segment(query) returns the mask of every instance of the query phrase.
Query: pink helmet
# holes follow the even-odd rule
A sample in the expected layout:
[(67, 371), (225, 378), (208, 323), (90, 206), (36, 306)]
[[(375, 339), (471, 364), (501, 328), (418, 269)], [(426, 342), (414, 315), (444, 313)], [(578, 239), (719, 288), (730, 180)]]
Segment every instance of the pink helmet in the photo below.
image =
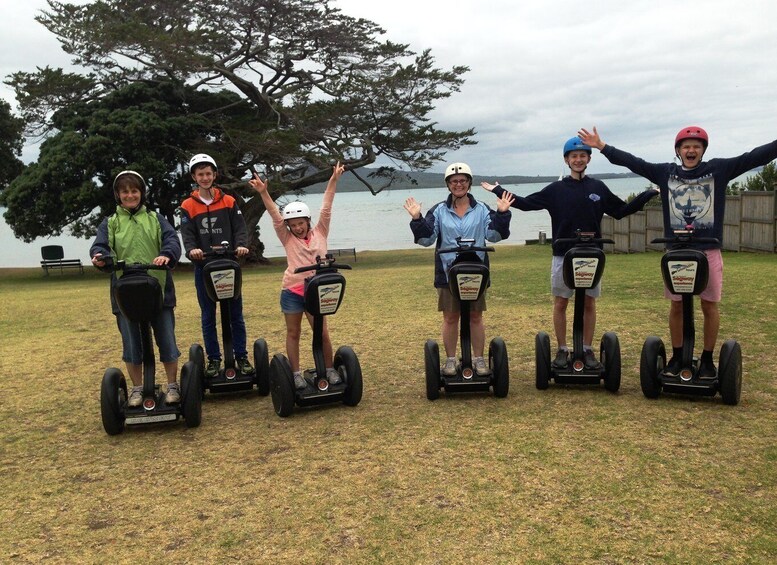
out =
[(707, 132), (699, 126), (687, 126), (680, 130), (677, 135), (675, 141), (675, 148), (677, 148), (684, 139), (697, 139), (701, 140), (705, 149), (707, 148), (709, 140)]

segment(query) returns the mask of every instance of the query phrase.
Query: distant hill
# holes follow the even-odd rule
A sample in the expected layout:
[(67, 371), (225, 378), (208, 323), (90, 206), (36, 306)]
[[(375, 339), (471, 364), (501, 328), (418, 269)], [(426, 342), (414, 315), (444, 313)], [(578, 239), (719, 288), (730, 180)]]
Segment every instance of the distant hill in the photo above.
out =
[[(415, 183), (404, 180), (391, 185), (390, 189), (411, 189), (442, 188), (444, 184), (441, 173), (417, 172), (409, 172), (409, 176)], [(484, 180), (491, 182), (496, 178), (502, 184), (549, 183), (558, 180), (558, 176), (488, 175), (474, 175), (473, 185), (477, 185)], [(338, 184), (338, 192), (345, 192), (366, 191), (366, 187), (351, 174), (345, 173)], [(592, 175), (599, 179), (633, 178), (638, 176), (632, 173), (605, 173)], [(324, 192), (327, 183), (320, 183), (304, 189), (307, 193), (311, 194)], [(367, 178), (370, 172), (370, 168), (363, 168), (359, 170), (360, 176)], [(380, 185), (380, 181), (373, 184)]]

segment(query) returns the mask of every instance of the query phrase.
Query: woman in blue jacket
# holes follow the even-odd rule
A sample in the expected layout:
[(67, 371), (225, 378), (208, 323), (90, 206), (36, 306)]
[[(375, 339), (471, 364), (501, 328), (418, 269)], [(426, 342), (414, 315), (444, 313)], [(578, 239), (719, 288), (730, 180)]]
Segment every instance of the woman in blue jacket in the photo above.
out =
[[(422, 217), (420, 204), (412, 196), (406, 200), (404, 207), (412, 217), (410, 224), (416, 243), (425, 246), (436, 244), (437, 249), (455, 247), (457, 237), (474, 240), (474, 246), (484, 246), (486, 241), (497, 242), (509, 237), (510, 207), (512, 196), (508, 193), (497, 201), (497, 211), (493, 211), (485, 203), (479, 202), (470, 194), (472, 175), (470, 167), (464, 163), (453, 163), (447, 167), (444, 178), (450, 194), (446, 200), (435, 205)], [(441, 373), (451, 377), (456, 374), (456, 354), (460, 309), (459, 300), (449, 291), (447, 273), (455, 258), (455, 253), (435, 254), (435, 273), (434, 284), (438, 292), (438, 311), (443, 311), (442, 338), (447, 358)], [(486, 311), (485, 292), (471, 307), (470, 323), (473, 352), (473, 365), (478, 375), (488, 375), (488, 366), (483, 356), (485, 341), (485, 329), (481, 312)], [(481, 259), (488, 265), (487, 253), (477, 252)]]

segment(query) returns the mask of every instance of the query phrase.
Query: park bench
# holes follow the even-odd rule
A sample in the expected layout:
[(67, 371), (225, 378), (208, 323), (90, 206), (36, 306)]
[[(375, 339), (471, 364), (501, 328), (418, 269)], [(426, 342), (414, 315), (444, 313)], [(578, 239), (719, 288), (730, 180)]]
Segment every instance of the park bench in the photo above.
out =
[(355, 248), (336, 248), (334, 249), (329, 249), (327, 253), (334, 255), (341, 256), (344, 254), (353, 256), (354, 261), (356, 261), (356, 252)]
[(44, 275), (48, 276), (50, 269), (59, 269), (59, 273), (64, 273), (64, 269), (79, 269), (80, 274), (84, 274), (84, 269), (80, 259), (64, 259), (64, 251), (62, 246), (58, 245), (50, 245), (41, 247), (41, 266), (44, 271)]

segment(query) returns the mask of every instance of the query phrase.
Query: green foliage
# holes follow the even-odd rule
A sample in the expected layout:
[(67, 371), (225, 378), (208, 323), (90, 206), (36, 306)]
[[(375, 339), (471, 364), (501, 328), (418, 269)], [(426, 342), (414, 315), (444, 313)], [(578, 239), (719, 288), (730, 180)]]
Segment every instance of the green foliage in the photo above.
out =
[(754, 191), (774, 191), (777, 184), (777, 167), (773, 161), (763, 167), (762, 171), (754, 175), (749, 177), (745, 180), (741, 190)]
[(3, 188), (20, 173), (23, 168), (23, 164), (19, 158), (22, 149), (23, 141), (22, 133), (23, 129), (23, 121), (13, 115), (9, 104), (0, 99), (0, 190)]
[[(81, 206), (38, 214), (39, 225), (32, 215), (9, 220), (17, 234), (28, 239), (36, 233), (54, 233), (68, 226), (84, 231), (93, 220), (82, 220), (85, 206), (100, 199), (88, 195), (104, 185), (111, 172), (131, 163), (146, 175), (156, 179), (154, 203), (164, 210), (173, 209), (186, 177), (183, 167), (190, 152), (212, 153), (219, 163), (220, 184), (238, 195), (251, 231), (263, 211), (259, 199), (245, 200), (251, 193), (241, 178), (247, 168), (258, 166), (270, 177), (274, 197), (328, 180), (333, 160), (341, 161), (375, 193), (397, 178), (397, 167), (382, 167), (372, 181), (359, 177), (355, 170), (383, 158), (411, 169), (425, 169), (443, 158), (446, 151), (473, 143), (474, 130), (442, 131), (428, 116), (437, 102), (460, 90), (466, 68), (437, 69), (430, 51), (415, 53), (406, 45), (380, 40), (384, 31), (374, 22), (348, 17), (326, 0), (110, 0), (80, 5), (54, 2), (36, 19), (56, 36), (85, 74), (71, 74), (47, 67), (34, 73), (17, 72), (9, 78), (29, 133), (52, 137), (38, 174), (50, 175), (52, 162), (66, 157), (72, 161), (58, 165), (80, 171), (79, 197), (64, 202), (61, 195), (48, 195), (48, 201), (64, 205), (75, 201)], [(169, 94), (156, 109), (152, 100), (127, 108), (119, 99), (139, 94), (130, 88), (138, 85)], [(62, 143), (67, 139), (100, 163), (87, 163)], [(53, 182), (40, 188), (57, 192), (59, 187)]]

